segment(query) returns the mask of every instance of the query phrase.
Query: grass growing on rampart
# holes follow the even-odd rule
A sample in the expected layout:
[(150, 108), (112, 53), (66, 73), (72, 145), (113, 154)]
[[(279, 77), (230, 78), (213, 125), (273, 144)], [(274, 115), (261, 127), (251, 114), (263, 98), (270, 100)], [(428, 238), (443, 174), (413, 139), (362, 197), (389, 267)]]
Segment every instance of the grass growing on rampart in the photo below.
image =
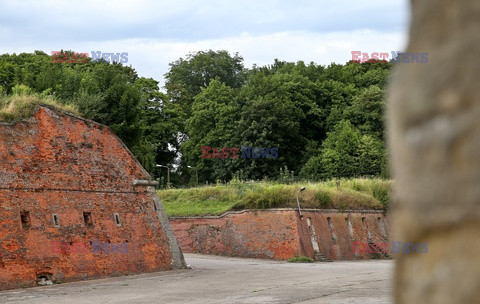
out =
[(296, 193), (302, 186), (306, 187), (305, 191), (301, 192), (299, 196), (302, 209), (310, 208), (315, 209), (366, 209), (387, 210), (390, 202), (392, 181), (379, 179), (341, 179), (337, 187), (337, 181), (333, 180), (325, 182), (311, 183), (281, 184), (268, 182), (248, 183), (232, 183), (225, 185), (211, 186), (183, 189), (158, 190), (158, 192), (166, 211), (169, 216), (184, 216), (219, 215), (230, 210), (281, 208), (297, 208)]
[(50, 96), (42, 96), (34, 94), (32, 95), (22, 95), (0, 96), (0, 121), (10, 122), (25, 119), (30, 117), (33, 115), (37, 105), (42, 104), (47, 105), (53, 108), (74, 114), (79, 115), (78, 110), (74, 107), (70, 105), (64, 105), (58, 102), (54, 97)]

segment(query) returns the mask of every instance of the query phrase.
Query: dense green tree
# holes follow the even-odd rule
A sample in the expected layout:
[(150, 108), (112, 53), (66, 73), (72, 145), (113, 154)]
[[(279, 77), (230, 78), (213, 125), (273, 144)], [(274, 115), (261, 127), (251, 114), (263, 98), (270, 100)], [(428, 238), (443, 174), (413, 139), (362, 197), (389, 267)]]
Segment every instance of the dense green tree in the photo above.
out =
[(2, 86), (5, 93), (7, 94), (11, 93), (11, 89), (15, 84), (15, 65), (9, 62), (1, 60), (4, 55), (3, 54), (0, 58), (0, 86)]
[(321, 173), (323, 177), (337, 177), (352, 176), (358, 173), (357, 167), (358, 167), (357, 159), (361, 136), (360, 132), (347, 120), (343, 120), (337, 124), (332, 131), (328, 133), (327, 137), (322, 145), (321, 159), (320, 159), (322, 171)]
[(308, 83), (304, 83), (296, 76), (290, 76), (283, 74), (275, 74), (270, 76), (259, 73), (251, 76), (242, 93), (243, 102), (238, 126), (238, 133), (241, 146), (261, 148), (278, 148), (278, 158), (244, 159), (236, 159), (236, 170), (243, 172), (243, 178), (258, 179), (265, 177), (277, 177), (280, 168), (286, 166), (293, 171), (298, 169), (307, 140), (305, 136), (308, 132), (301, 129), (308, 123), (304, 109), (310, 116), (316, 111), (316, 104), (310, 99), (314, 97)]
[(186, 59), (181, 58), (170, 64), (170, 70), (165, 74), (166, 82), (165, 86), (170, 97), (176, 102), (181, 103), (186, 112), (189, 113), (195, 96), (200, 93), (202, 88), (206, 88), (212, 79), (217, 79), (232, 88), (238, 88), (242, 86), (245, 80), (244, 73), (243, 58), (237, 54), (231, 55), (226, 51), (214, 51), (210, 50), (205, 52), (203, 51), (187, 55)]
[(153, 169), (156, 164), (173, 164), (179, 145), (177, 141), (178, 119), (173, 112), (172, 115), (168, 98), (165, 94), (159, 91), (158, 82), (150, 78), (138, 78), (135, 82), (135, 87), (141, 92), (141, 100), (140, 104), (142, 112), (141, 117), (142, 125), (144, 130), (143, 135), (144, 144), (141, 146), (149, 145), (150, 153), (154, 153), (154, 157), (150, 165)]
[(218, 80), (212, 80), (207, 87), (200, 92), (195, 98), (192, 108), (192, 115), (187, 121), (186, 128), (189, 135), (188, 139), (182, 146), (182, 151), (185, 158), (185, 165), (189, 165), (198, 168), (201, 176), (201, 180), (207, 180), (214, 181), (218, 179), (224, 180), (228, 180), (232, 177), (231, 168), (232, 158), (202, 158), (202, 146), (209, 146), (213, 148), (236, 147), (235, 139), (237, 130), (238, 113), (239, 107), (235, 95), (235, 90)]
[(325, 80), (317, 84), (318, 89), (317, 102), (322, 111), (323, 129), (324, 131), (320, 140), (325, 140), (326, 132), (330, 131), (344, 118), (343, 115), (344, 110), (349, 106), (353, 98), (358, 92), (357, 88), (351, 83), (345, 83), (333, 80)]
[(352, 103), (349, 107), (345, 109), (345, 118), (349, 120), (363, 133), (372, 135), (377, 138), (382, 139), (384, 131), (384, 93), (378, 86), (374, 85), (360, 91), (362, 92), (354, 97), (353, 98)]
[(356, 175), (388, 176), (388, 172), (386, 172), (387, 163), (387, 159), (384, 144), (381, 140), (369, 135), (362, 135), (358, 149), (358, 154), (356, 170), (357, 170)]
[(64, 103), (72, 103), (77, 105), (84, 116), (110, 126), (115, 133), (122, 139), (147, 169), (151, 169), (154, 162), (152, 158), (151, 143), (146, 142), (143, 137), (144, 127), (142, 119), (143, 115), (142, 111), (141, 94), (138, 88), (133, 85), (138, 77), (134, 69), (117, 64), (109, 64), (104, 62), (76, 64), (72, 63), (53, 63), (50, 56), (42, 52), (37, 51), (32, 54), (25, 53), (0, 56), (0, 80), (7, 93), (13, 93), (13, 88), (22, 89), (20, 85), (24, 85), (36, 93), (51, 94)]
[(385, 151), (383, 142), (376, 138), (369, 135), (364, 135), (347, 120), (342, 120), (333, 129), (322, 144), (321, 151), (318, 155), (311, 157), (306, 163), (302, 169), (301, 176), (308, 178), (320, 178), (343, 177), (366, 175), (381, 175), (386, 163)]
[[(241, 55), (209, 50), (190, 54), (171, 63), (166, 75), (165, 92), (161, 91), (156, 80), (139, 77), (134, 68), (115, 63), (102, 62), (72, 63), (52, 63), (52, 57), (42, 52), (0, 55), (0, 97), (5, 94), (27, 94), (54, 95), (60, 102), (75, 104), (86, 117), (107, 125), (123, 140), (146, 169), (158, 176), (165, 174), (155, 168), (155, 164), (178, 164), (179, 168), (172, 173), (172, 181), (180, 184), (191, 182), (195, 172), (186, 166), (198, 167), (201, 181), (230, 180), (234, 175), (243, 179), (277, 178), (281, 169), (295, 175), (311, 178), (321, 178), (358, 175), (388, 175), (383, 135), (384, 92), (392, 64), (387, 62), (348, 63), (325, 66), (299, 61), (295, 63), (276, 60), (270, 65), (245, 69)], [(278, 158), (264, 158), (208, 159), (202, 158), (202, 146), (238, 148), (244, 146), (263, 148), (278, 148)], [(61, 51), (70, 57), (71, 51)]]

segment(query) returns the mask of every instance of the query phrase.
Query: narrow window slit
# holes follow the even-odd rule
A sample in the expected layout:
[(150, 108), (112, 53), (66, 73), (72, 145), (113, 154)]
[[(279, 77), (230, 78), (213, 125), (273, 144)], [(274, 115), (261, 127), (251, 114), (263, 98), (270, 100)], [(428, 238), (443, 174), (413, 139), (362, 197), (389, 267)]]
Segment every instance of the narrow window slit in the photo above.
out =
[(29, 229), (31, 226), (30, 218), (30, 214), (29, 211), (22, 211), (21, 210), (20, 215), (22, 226), (25, 229)]
[(120, 218), (118, 213), (114, 213), (114, 216), (115, 222), (117, 226), (121, 226)]
[(90, 228), (93, 227), (93, 223), (92, 219), (91, 212), (83, 212), (83, 215), (85, 226)]
[(60, 227), (59, 217), (58, 214), (52, 214), (53, 221), (54, 227)]

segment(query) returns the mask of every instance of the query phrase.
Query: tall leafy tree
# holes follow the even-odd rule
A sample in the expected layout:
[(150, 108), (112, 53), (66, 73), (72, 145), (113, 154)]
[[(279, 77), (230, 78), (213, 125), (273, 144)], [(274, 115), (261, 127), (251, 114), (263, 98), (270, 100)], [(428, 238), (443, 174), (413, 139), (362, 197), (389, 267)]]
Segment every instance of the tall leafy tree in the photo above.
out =
[(212, 80), (207, 87), (200, 92), (195, 98), (192, 109), (193, 109), (191, 117), (187, 121), (187, 131), (189, 135), (188, 140), (183, 144), (182, 148), (185, 158), (185, 165), (188, 165), (197, 167), (202, 178), (210, 181), (218, 179), (225, 180), (229, 180), (232, 176), (230, 168), (232, 160), (231, 158), (224, 159), (218, 158), (202, 158), (202, 146), (209, 146), (213, 148), (235, 147), (235, 137), (236, 137), (239, 106), (235, 96), (235, 90), (219, 80)]
[(149, 151), (155, 155), (149, 165), (153, 169), (158, 164), (173, 164), (178, 151), (179, 146), (177, 141), (178, 121), (174, 114), (172, 115), (168, 98), (165, 94), (159, 91), (158, 82), (151, 78), (138, 78), (135, 82), (134, 86), (140, 91), (141, 97), (140, 105), (141, 111), (141, 118), (143, 130), (143, 146), (148, 146)]
[(383, 142), (377, 138), (370, 135), (362, 135), (358, 149), (357, 168), (357, 175), (388, 176), (388, 170), (387, 157), (385, 147)]
[(223, 50), (219, 51), (208, 50), (210, 51), (202, 51), (187, 55), (185, 59), (181, 58), (170, 64), (170, 70), (165, 74), (166, 82), (165, 86), (170, 97), (175, 101), (181, 103), (187, 112), (189, 112), (195, 96), (200, 93), (202, 88), (206, 88), (212, 79), (217, 79), (229, 86), (233, 88), (238, 88), (242, 86), (244, 82), (244, 73), (243, 58), (237, 54), (231, 56), (228, 52)]
[(369, 135), (364, 135), (347, 120), (341, 120), (328, 135), (321, 147), (321, 151), (319, 155), (314, 156), (308, 160), (302, 169), (301, 176), (308, 178), (318, 178), (347, 177), (365, 175), (381, 175), (385, 168), (386, 161), (384, 145), (380, 140)]
[[(174, 62), (170, 63), (170, 69), (165, 75), (166, 82), (165, 87), (171, 102), (178, 105), (178, 110), (182, 111), (181, 116), (190, 117), (195, 96), (201, 92), (202, 88), (206, 88), (212, 79), (217, 79), (232, 88), (238, 88), (242, 86), (245, 80), (245, 70), (243, 64), (243, 58), (237, 54), (231, 55), (225, 50), (217, 51), (209, 50), (188, 54), (185, 59), (181, 58)], [(181, 124), (179, 138), (180, 142), (186, 139), (185, 124)]]
[(349, 107), (345, 109), (345, 118), (349, 119), (362, 133), (372, 135), (379, 139), (383, 139), (384, 127), (384, 112), (385, 100), (383, 91), (378, 86), (374, 85), (360, 91), (362, 92), (354, 97), (353, 98), (352, 103)]
[(324, 177), (339, 177), (352, 176), (358, 173), (357, 166), (358, 166), (357, 159), (361, 135), (359, 131), (353, 127), (349, 121), (343, 120), (336, 125), (333, 131), (329, 132), (327, 137), (323, 143), (320, 161), (322, 170), (321, 175)]
[(306, 132), (302, 131), (302, 124), (309, 124), (303, 109), (315, 111), (316, 104), (312, 101), (313, 93), (309, 91), (309, 83), (301, 84), (296, 77), (290, 77), (280, 74), (268, 75), (258, 73), (251, 76), (242, 93), (245, 101), (242, 105), (241, 116), (238, 126), (241, 145), (262, 148), (278, 148), (278, 158), (256, 159), (239, 159), (237, 169), (242, 171), (245, 178), (259, 179), (265, 177), (275, 177), (278, 173), (280, 168), (286, 166), (293, 171), (299, 169), (303, 151), (307, 141), (305, 136)]
[[(201, 181), (228, 180), (235, 174), (247, 179), (276, 178), (281, 167), (297, 173), (301, 170), (303, 176), (319, 178), (365, 174), (386, 174), (386, 154), (383, 140), (384, 92), (392, 64), (387, 62), (332, 64), (326, 67), (312, 63), (282, 61), (277, 59), (270, 65), (245, 69), (241, 55), (209, 50), (190, 54), (171, 63), (166, 76), (165, 92), (161, 92), (155, 79), (139, 77), (134, 68), (105, 62), (69, 63), (52, 63), (50, 56), (42, 52), (0, 55), (0, 96), (28, 90), (29, 94), (53, 95), (62, 102), (76, 104), (84, 116), (110, 126), (150, 172), (156, 173), (155, 164), (179, 163), (180, 167), (171, 179), (181, 183), (188, 182), (194, 172), (185, 168), (191, 166), (198, 167)], [(201, 148), (204, 144), (216, 148), (246, 146), (264, 148), (278, 147), (278, 159), (201, 159)]]

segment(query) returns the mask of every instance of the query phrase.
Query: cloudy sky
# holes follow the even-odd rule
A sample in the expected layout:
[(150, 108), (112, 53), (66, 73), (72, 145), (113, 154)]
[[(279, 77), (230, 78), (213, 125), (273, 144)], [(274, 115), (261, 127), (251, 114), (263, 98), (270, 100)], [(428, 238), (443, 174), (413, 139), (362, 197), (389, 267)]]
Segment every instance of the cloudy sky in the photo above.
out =
[(246, 66), (271, 64), (276, 57), (280, 60), (314, 62), (325, 65), (332, 62), (343, 63), (351, 59), (351, 51), (374, 52), (389, 52), (405, 49), (409, 17), (407, 0), (337, 0), (333, 1), (319, 0), (299, 0), (293, 1), (271, 0), (196, 0), (137, 0), (133, 1), (63, 0), (0, 0), (0, 53), (17, 53), (41, 50), (49, 54), (60, 49), (86, 53), (93, 51), (112, 52), (128, 52), (128, 65), (132, 65), (141, 76), (154, 78), (163, 84), (163, 76), (169, 68), (168, 64), (189, 53), (204, 50), (227, 50), (231, 53), (238, 52), (244, 59)]

